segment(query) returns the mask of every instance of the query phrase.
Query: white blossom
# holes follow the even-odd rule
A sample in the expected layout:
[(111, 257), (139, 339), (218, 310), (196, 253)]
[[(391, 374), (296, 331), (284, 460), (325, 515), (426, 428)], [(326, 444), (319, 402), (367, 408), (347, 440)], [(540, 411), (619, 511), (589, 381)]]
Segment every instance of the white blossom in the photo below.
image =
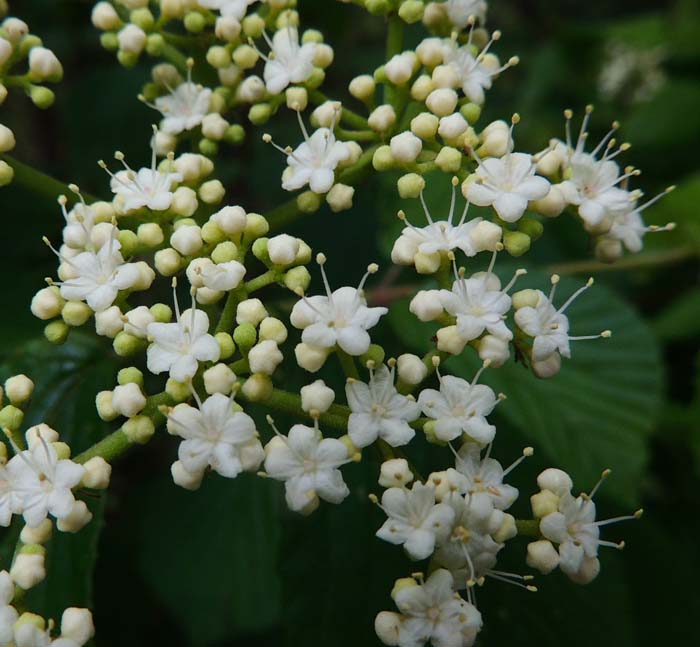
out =
[(176, 87), (170, 89), (170, 93), (156, 98), (152, 107), (160, 112), (163, 116), (160, 126), (160, 131), (169, 135), (176, 135), (194, 128), (200, 125), (205, 117), (210, 111), (210, 105), (212, 93), (210, 89), (194, 83), (189, 79)]
[(343, 501), (349, 492), (339, 468), (348, 462), (348, 451), (345, 444), (334, 438), (323, 438), (318, 428), (297, 424), (292, 427), (286, 437), (278, 433), (266, 446), (265, 471), (269, 477), (285, 482), (286, 500), (291, 510), (308, 513), (317, 507), (320, 498), (328, 502), (337, 504)]
[(420, 394), (418, 400), (424, 414), (435, 420), (435, 436), (442, 441), (451, 441), (465, 434), (475, 441), (486, 445), (494, 439), (496, 428), (487, 422), (486, 418), (493, 410), (499, 400), (491, 388), (485, 385), (477, 384), (478, 379), (488, 363), (484, 366), (480, 369), (471, 383), (454, 376), (439, 376), (441, 390), (425, 389)]
[[(196, 397), (198, 408), (183, 403), (179, 404), (168, 413), (168, 432), (183, 438), (178, 449), (178, 459), (189, 474), (200, 474), (208, 467), (227, 478), (234, 478), (244, 470), (250, 471), (258, 468), (264, 457), (262, 447), (258, 439), (254, 421), (245, 412), (235, 411), (232, 399), (220, 393), (215, 393), (202, 402)], [(251, 452), (257, 456), (257, 460), (250, 461), (249, 456)]]
[(487, 2), (484, 0), (447, 0), (444, 4), (449, 19), (454, 26), (459, 29), (463, 29), (469, 25), (472, 16), (483, 23), (485, 19), (487, 10)]
[(295, 305), (292, 311), (290, 320), (295, 327), (302, 330), (302, 342), (316, 347), (331, 348), (337, 345), (348, 354), (356, 356), (368, 351), (371, 341), (368, 330), (376, 325), (381, 317), (389, 311), (384, 307), (368, 307), (363, 290), (364, 284), (369, 275), (377, 271), (377, 265), (371, 265), (357, 288), (342, 287), (332, 292), (323, 267), (326, 260), (324, 255), (319, 254), (317, 258), (321, 271), (327, 296), (303, 296)]
[(264, 31), (263, 34), (270, 48), (270, 56), (264, 56), (265, 65), (263, 74), (267, 90), (271, 94), (279, 94), (291, 84), (302, 83), (308, 80), (314, 69), (313, 63), (316, 50), (316, 43), (308, 43), (300, 45), (298, 30), (292, 26), (287, 26), (276, 31), (271, 41)]
[(394, 385), (394, 369), (389, 370), (383, 363), (376, 371), (370, 368), (370, 379), (368, 384), (349, 378), (346, 387), (347, 401), (352, 412), (348, 420), (348, 433), (354, 445), (361, 448), (370, 445), (380, 437), (393, 447), (405, 445), (414, 437), (415, 431), (407, 424), (420, 416), (420, 407), (415, 401), (398, 393)]
[(433, 486), (415, 482), (410, 490), (402, 487), (393, 487), (386, 490), (381, 498), (381, 507), (388, 518), (376, 534), (380, 539), (396, 545), (402, 545), (409, 556), (415, 560), (423, 560), (432, 554), (437, 543), (443, 540), (449, 535), (454, 517), (453, 511), (448, 505), (435, 502), (435, 491)]
[(147, 350), (147, 367), (152, 373), (159, 374), (168, 371), (171, 378), (179, 382), (186, 382), (194, 376), (198, 369), (199, 362), (217, 362), (220, 356), (220, 348), (218, 342), (209, 332), (209, 319), (206, 313), (197, 309), (193, 298), (191, 308), (180, 314), (177, 297), (173, 288), (176, 319), (174, 323), (152, 322), (147, 327), (147, 333), (151, 343)]
[(231, 16), (239, 21), (243, 19), (249, 6), (258, 0), (197, 0), (198, 4), (205, 8), (219, 11), (221, 16)]

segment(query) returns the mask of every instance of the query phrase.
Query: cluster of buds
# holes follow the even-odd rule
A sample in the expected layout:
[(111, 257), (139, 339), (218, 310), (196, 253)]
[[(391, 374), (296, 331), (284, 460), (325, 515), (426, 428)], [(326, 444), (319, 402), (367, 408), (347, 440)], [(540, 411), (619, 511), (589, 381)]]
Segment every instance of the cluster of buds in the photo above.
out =
[[(28, 25), (19, 18), (10, 17), (3, 20), (0, 26), (0, 106), (6, 100), (10, 87), (21, 88), (30, 99), (34, 105), (41, 109), (48, 108), (54, 103), (54, 92), (43, 84), (59, 82), (63, 76), (63, 67), (53, 51), (43, 46), (42, 40), (37, 36), (30, 33)], [(13, 130), (0, 122), (0, 153), (6, 153), (14, 149), (16, 142)], [(10, 183), (15, 175), (12, 168), (5, 160), (0, 160), (0, 187)]]

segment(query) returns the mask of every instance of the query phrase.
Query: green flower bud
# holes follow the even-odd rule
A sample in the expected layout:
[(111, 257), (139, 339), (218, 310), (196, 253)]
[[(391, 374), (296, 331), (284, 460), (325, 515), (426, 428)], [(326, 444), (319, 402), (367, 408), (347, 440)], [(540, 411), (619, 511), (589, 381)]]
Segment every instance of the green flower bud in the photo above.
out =
[(13, 432), (15, 432), (19, 430), (22, 424), (24, 416), (22, 410), (12, 405), (7, 405), (0, 410), (0, 428), (5, 428)]
[(255, 39), (261, 36), (265, 27), (265, 21), (257, 14), (249, 14), (242, 22), (242, 27), (244, 34), (248, 37)]
[(518, 222), (518, 230), (528, 235), (532, 241), (539, 239), (543, 233), (544, 227), (540, 221), (530, 218), (521, 218)]
[(365, 0), (365, 6), (369, 13), (376, 15), (387, 15), (391, 8), (391, 3), (387, 0)]
[(225, 194), (225, 189), (220, 180), (209, 180), (201, 185), (198, 192), (200, 199), (207, 204), (218, 204), (223, 198)]
[(518, 257), (526, 253), (530, 249), (531, 241), (530, 236), (522, 232), (516, 231), (509, 231), (505, 230), (503, 236), (503, 242), (506, 250), (514, 257)]
[(206, 138), (202, 138), (198, 144), (199, 152), (208, 157), (214, 157), (218, 152), (219, 146), (217, 142)]
[(0, 160), (0, 187), (5, 186), (11, 183), (14, 177), (14, 171), (12, 167), (3, 160)]
[(317, 211), (320, 207), (322, 203), (322, 199), (321, 196), (311, 191), (305, 191), (297, 197), (296, 201), (297, 205), (301, 212), (309, 214)]
[(116, 354), (122, 357), (126, 357), (132, 355), (141, 349), (143, 345), (142, 340), (135, 336), (122, 331), (118, 333), (113, 342), (113, 347)]
[(133, 10), (130, 14), (130, 22), (135, 24), (145, 31), (149, 30), (153, 27), (155, 22), (154, 17), (150, 10), (144, 7)]
[(93, 312), (88, 305), (82, 302), (74, 301), (65, 302), (61, 313), (63, 319), (67, 325), (74, 327), (80, 326), (87, 322)]
[(254, 325), (248, 322), (247, 322), (237, 326), (234, 330), (233, 335), (233, 339), (236, 344), (243, 352), (247, 352), (256, 343), (257, 337), (257, 333)]
[(139, 415), (130, 419), (122, 426), (122, 430), (125, 434), (130, 442), (138, 444), (144, 444), (148, 442), (155, 432), (155, 427), (153, 421), (147, 416)]
[(48, 324), (44, 329), (44, 334), (46, 338), (50, 343), (59, 345), (64, 343), (68, 336), (70, 329), (68, 325), (63, 320), (57, 320)]
[(227, 48), (222, 46), (211, 46), (206, 54), (206, 60), (211, 66), (218, 69), (220, 68), (224, 68), (230, 65), (232, 60), (231, 56)]
[(421, 192), (425, 187), (425, 181), (423, 177), (415, 173), (411, 173), (401, 176), (397, 183), (398, 191), (402, 199), (418, 198)]
[(123, 67), (128, 68), (134, 67), (138, 61), (139, 55), (131, 52), (127, 52), (120, 50), (117, 54), (117, 58), (119, 62)]
[(145, 48), (146, 52), (150, 55), (156, 57), (161, 55), (164, 49), (165, 44), (165, 40), (161, 34), (151, 34), (147, 36)]
[(150, 307), (150, 312), (154, 317), (156, 322), (167, 323), (171, 321), (172, 317), (172, 310), (167, 304), (157, 303)]
[(132, 366), (133, 367), (127, 367), (120, 370), (117, 375), (117, 381), (119, 385), (124, 385), (130, 383), (134, 383), (140, 386), (143, 386), (144, 378), (142, 371), (137, 368)]
[(436, 436), (435, 431), (435, 424), (436, 424), (434, 420), (430, 420), (423, 425), (423, 430), (426, 436), (426, 440), (430, 443), (440, 446), (446, 446), (447, 443), (441, 440)]
[(310, 246), (305, 242), (299, 238), (299, 249), (294, 263), (297, 265), (306, 264), (310, 262), (312, 257), (312, 250)]
[(252, 247), (252, 251), (255, 257), (262, 262), (267, 265), (271, 263), (268, 251), (268, 244), (269, 238), (265, 237), (256, 240)]
[(236, 245), (230, 241), (225, 241), (218, 244), (211, 253), (211, 258), (214, 263), (224, 263), (237, 259), (238, 255), (238, 250)]
[(440, 151), (435, 159), (435, 163), (443, 172), (450, 173), (455, 173), (459, 171), (463, 157), (461, 151), (455, 148), (444, 146)]
[(55, 98), (54, 92), (48, 88), (41, 86), (31, 86), (29, 93), (29, 97), (36, 107), (42, 109), (46, 109), (53, 105)]
[(173, 378), (169, 378), (166, 383), (165, 390), (166, 394), (170, 396), (175, 402), (182, 402), (187, 400), (191, 397), (191, 392), (188, 384), (175, 381)]
[(374, 169), (380, 172), (391, 170), (395, 165), (395, 161), (388, 145), (383, 145), (376, 150), (373, 156), (372, 162)]
[(248, 378), (243, 385), (242, 390), (243, 396), (250, 401), (255, 402), (263, 401), (269, 398), (272, 393), (273, 387), (270, 377), (264, 374), (258, 373)]
[(55, 451), (59, 460), (65, 460), (70, 458), (71, 454), (71, 450), (68, 444), (61, 442), (53, 442), (51, 444)]
[(467, 121), (471, 125), (477, 122), (481, 114), (481, 108), (479, 105), (472, 103), (465, 103), (460, 109), (461, 114)]
[(150, 82), (143, 85), (142, 94), (148, 101), (153, 102), (160, 94), (159, 86), (155, 82)]
[(200, 33), (205, 28), (206, 24), (206, 19), (201, 13), (193, 12), (189, 12), (185, 17), (183, 22), (186, 30), (192, 33)]
[(236, 346), (232, 336), (229, 333), (223, 332), (215, 334), (215, 338), (219, 344), (220, 350), (221, 351), (220, 358), (222, 360), (230, 359), (235, 352)]
[(136, 233), (128, 229), (124, 229), (119, 231), (119, 241), (121, 245), (121, 252), (123, 257), (127, 258), (133, 255), (136, 251), (138, 249), (139, 243), (138, 237)]
[(326, 74), (324, 70), (320, 68), (314, 68), (313, 72), (303, 85), (309, 89), (315, 89), (321, 86), (325, 79)]
[(269, 224), (265, 218), (261, 215), (253, 213), (248, 213), (246, 217), (246, 225), (243, 233), (248, 237), (256, 239), (267, 234), (269, 230)]
[(208, 244), (217, 244), (226, 241), (226, 235), (221, 230), (215, 222), (209, 221), (202, 226), (201, 231), (202, 239)]
[(238, 145), (242, 143), (245, 139), (245, 130), (241, 125), (235, 124), (230, 126), (226, 131), (224, 137), (224, 141), (234, 145)]
[(284, 284), (291, 291), (296, 292), (300, 289), (305, 292), (308, 288), (310, 284), (311, 278), (310, 274), (306, 267), (298, 266), (287, 271), (284, 276)]
[(377, 367), (378, 366), (383, 363), (385, 356), (385, 351), (380, 345), (376, 344), (371, 344), (367, 352), (360, 356), (360, 360), (363, 365), (366, 365), (368, 361), (373, 361)]
[(100, 37), (100, 41), (103, 48), (109, 51), (116, 51), (119, 46), (117, 34), (113, 32), (103, 32)]
[(422, 0), (405, 0), (399, 8), (398, 14), (406, 23), (411, 24), (418, 22), (423, 18), (424, 8), (425, 10), (424, 4)]
[(248, 115), (249, 120), (255, 125), (263, 125), (269, 120), (272, 113), (270, 105), (266, 103), (261, 103), (251, 106)]

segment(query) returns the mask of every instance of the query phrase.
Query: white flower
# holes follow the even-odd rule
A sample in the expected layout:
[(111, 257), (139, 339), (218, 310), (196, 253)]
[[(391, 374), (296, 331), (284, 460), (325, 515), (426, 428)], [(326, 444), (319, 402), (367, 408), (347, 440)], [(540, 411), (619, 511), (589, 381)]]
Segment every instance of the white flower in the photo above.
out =
[(210, 112), (211, 90), (189, 80), (170, 90), (169, 94), (156, 98), (152, 107), (160, 112), (164, 117), (160, 124), (161, 132), (172, 135), (176, 135), (199, 126), (206, 115)]
[(12, 514), (21, 511), (19, 494), (13, 486), (12, 475), (6, 465), (0, 465), (0, 526), (4, 527), (8, 527), (11, 522)]
[(439, 295), (442, 306), (448, 313), (456, 317), (458, 334), (466, 342), (479, 338), (486, 330), (490, 334), (505, 340), (511, 340), (513, 335), (504, 322), (505, 316), (511, 306), (511, 298), (507, 293), (520, 275), (526, 274), (525, 270), (518, 270), (511, 281), (503, 289), (498, 278), (492, 271), (496, 255), (495, 251), (488, 271), (476, 273), (466, 280), (461, 272), (457, 275), (451, 290), (440, 290)]
[(399, 647), (421, 647), (429, 642), (435, 647), (469, 647), (474, 644), (476, 637), (482, 625), (481, 615), (476, 608), (456, 594), (453, 577), (446, 569), (438, 569), (424, 582), (412, 584), (404, 579), (398, 582), (403, 586), (397, 586), (392, 594), (395, 604), (401, 612), (397, 643)]
[(488, 386), (477, 384), (478, 379), (488, 363), (483, 366), (477, 373), (472, 383), (454, 376), (440, 376), (440, 390), (426, 389), (420, 393), (418, 400), (424, 414), (435, 420), (435, 434), (440, 440), (450, 441), (458, 438), (464, 433), (476, 442), (487, 444), (493, 440), (496, 431), (495, 427), (487, 422), (486, 416), (490, 414), (499, 401), (492, 389)]
[(25, 521), (29, 527), (35, 528), (50, 514), (58, 519), (68, 517), (75, 502), (72, 489), (78, 485), (86, 471), (82, 466), (67, 459), (59, 459), (53, 446), (38, 433), (40, 442), (33, 444), (30, 449), (19, 452), (9, 462), (7, 466), (14, 489), (20, 498), (22, 511)]
[(449, 535), (454, 517), (453, 510), (448, 505), (435, 502), (435, 489), (431, 486), (416, 482), (410, 490), (402, 487), (393, 487), (386, 490), (382, 496), (381, 507), (388, 518), (377, 532), (377, 537), (395, 545), (402, 545), (409, 556), (415, 560), (421, 560), (431, 556), (437, 543), (443, 540)]
[(474, 56), (471, 44), (472, 31), (470, 31), (468, 44), (461, 47), (451, 39), (444, 40), (444, 50), (443, 59), (445, 64), (450, 66), (456, 74), (458, 83), (465, 95), (471, 102), (481, 105), (485, 100), (485, 90), (492, 88), (492, 79), (506, 69), (518, 63), (517, 57), (512, 57), (505, 65), (501, 66), (497, 57), (487, 52), (492, 44), (500, 38), (500, 31), (494, 32), (491, 39), (478, 55)]
[(309, 512), (316, 508), (320, 498), (328, 502), (338, 504), (350, 493), (338, 468), (348, 462), (348, 453), (346, 445), (334, 438), (323, 438), (318, 428), (297, 424), (291, 428), (287, 438), (278, 433), (266, 446), (265, 471), (271, 478), (285, 482), (286, 499), (290, 509), (300, 512)]
[[(209, 467), (226, 478), (234, 478), (244, 470), (254, 470), (258, 468), (263, 458), (263, 451), (258, 439), (254, 421), (246, 414), (240, 411), (234, 411), (232, 398), (217, 392), (202, 402), (197, 398), (198, 409), (182, 402), (168, 413), (168, 431), (184, 439), (180, 444), (178, 450), (178, 459), (189, 474), (199, 474)], [(251, 465), (242, 457), (242, 451), (254, 447), (259, 459)]]
[(485, 457), (481, 458), (481, 447), (477, 443), (467, 442), (462, 445), (456, 457), (456, 470), (463, 478), (459, 479), (460, 490), (464, 494), (484, 493), (489, 496), (495, 508), (506, 511), (518, 497), (518, 490), (513, 486), (503, 483), (503, 479), (527, 456), (532, 454), (532, 448), (526, 448), (521, 457), (505, 470), (497, 460), (490, 458), (488, 449)]
[(483, 23), (486, 17), (487, 5), (486, 0), (447, 0), (444, 4), (449, 19), (456, 28), (463, 29), (469, 25), (471, 17), (473, 16)]
[(60, 259), (71, 268), (73, 277), (59, 284), (61, 296), (66, 300), (85, 301), (93, 311), (99, 312), (109, 308), (117, 297), (119, 291), (131, 288), (140, 280), (140, 271), (136, 263), (125, 263), (120, 250), (121, 245), (115, 236), (116, 229), (108, 241), (97, 252), (83, 251), (70, 259), (57, 252)]
[(263, 140), (272, 144), (287, 156), (287, 166), (282, 177), (282, 188), (288, 191), (298, 190), (308, 184), (312, 191), (319, 194), (327, 193), (332, 187), (335, 181), (335, 170), (339, 163), (350, 158), (351, 151), (346, 142), (337, 141), (333, 133), (333, 128), (319, 128), (310, 137), (299, 113), (297, 112), (299, 122), (305, 141), (294, 150), (282, 148), (273, 143), (269, 135), (264, 135)]
[(357, 288), (343, 287), (331, 292), (323, 266), (326, 260), (324, 255), (319, 254), (317, 260), (320, 266), (326, 291), (326, 296), (302, 297), (295, 305), (290, 316), (291, 324), (302, 331), (302, 342), (316, 347), (331, 348), (337, 345), (344, 351), (351, 355), (358, 356), (368, 351), (371, 341), (368, 330), (376, 325), (381, 317), (389, 311), (384, 307), (368, 307), (364, 294), (363, 287), (368, 276), (378, 270), (377, 265), (371, 265)]
[(58, 200), (66, 225), (63, 230), (63, 241), (65, 245), (73, 249), (83, 250), (92, 243), (91, 235), (95, 225), (95, 220), (96, 216), (95, 209), (85, 203), (83, 199), (82, 195), (78, 194), (81, 200), (73, 206), (70, 211), (66, 210), (67, 199), (61, 195)]
[(206, 361), (217, 362), (220, 356), (220, 348), (218, 342), (209, 332), (209, 318), (205, 312), (197, 310), (193, 299), (191, 308), (180, 314), (177, 297), (174, 291), (176, 322), (172, 323), (153, 322), (148, 325), (147, 333), (152, 342), (147, 350), (147, 367), (152, 373), (159, 374), (169, 370), (170, 377), (179, 382), (186, 382), (194, 376), (198, 369), (198, 363)]
[(231, 16), (240, 21), (244, 17), (249, 6), (258, 0), (197, 0), (199, 5), (205, 8), (219, 11), (222, 16)]
[(407, 424), (420, 416), (420, 408), (416, 402), (399, 393), (394, 386), (394, 369), (389, 370), (383, 363), (376, 371), (370, 369), (370, 379), (368, 384), (351, 379), (347, 381), (346, 390), (347, 401), (352, 412), (348, 420), (348, 433), (354, 445), (361, 448), (370, 445), (380, 437), (393, 447), (405, 445), (414, 437), (415, 431)]
[(170, 207), (173, 199), (172, 187), (183, 179), (181, 174), (158, 170), (156, 164), (155, 136), (152, 140), (152, 159), (151, 168), (142, 168), (137, 172), (130, 168), (125, 161), (123, 153), (119, 152), (115, 153), (115, 158), (123, 164), (125, 169), (114, 174), (110, 172), (104, 162), (100, 160), (99, 164), (111, 177), (111, 191), (124, 201), (122, 207), (125, 213), (145, 207), (155, 211), (164, 211)]
[(316, 51), (316, 43), (308, 43), (300, 45), (298, 30), (294, 27), (288, 26), (277, 30), (271, 41), (265, 32), (262, 33), (271, 49), (269, 57), (265, 57), (264, 77), (267, 89), (270, 94), (278, 94), (291, 84), (306, 82), (312, 74), (314, 69), (313, 61)]
[(531, 155), (523, 153), (509, 153), (500, 158), (490, 158), (480, 161), (475, 173), (476, 179), (468, 185), (466, 192), (467, 198), (477, 206), (493, 206), (499, 217), (506, 222), (514, 222), (521, 218), (527, 208), (529, 201), (541, 199), (549, 193), (550, 183), (545, 178), (535, 175), (536, 167)]
[(515, 314), (515, 322), (521, 330), (534, 339), (532, 350), (532, 359), (536, 362), (544, 361), (557, 351), (564, 357), (570, 358), (570, 341), (593, 339), (610, 336), (610, 331), (605, 331), (599, 335), (569, 337), (569, 319), (564, 313), (577, 297), (593, 284), (593, 279), (589, 279), (586, 285), (579, 289), (558, 309), (552, 304), (559, 281), (559, 275), (552, 275), (552, 288), (548, 297), (540, 290), (536, 290), (537, 300), (535, 306), (526, 306), (517, 310)]
[(407, 224), (393, 247), (391, 255), (393, 262), (403, 264), (412, 264), (417, 253), (428, 255), (460, 249), (464, 254), (471, 257), (484, 250), (493, 251), (501, 238), (501, 227), (477, 217), (466, 222), (469, 205), (468, 201), (457, 225), (453, 224), (456, 201), (456, 189), (453, 182), (451, 204), (447, 219), (443, 220), (433, 220), (421, 191), (420, 198), (428, 225), (422, 228), (415, 227), (408, 222), (404, 213), (399, 211), (399, 217)]
[(9, 573), (4, 570), (0, 572), (0, 645), (5, 646), (12, 643), (13, 639), (13, 627), (19, 616), (17, 612), (11, 603), (14, 596), (15, 588), (14, 583)]

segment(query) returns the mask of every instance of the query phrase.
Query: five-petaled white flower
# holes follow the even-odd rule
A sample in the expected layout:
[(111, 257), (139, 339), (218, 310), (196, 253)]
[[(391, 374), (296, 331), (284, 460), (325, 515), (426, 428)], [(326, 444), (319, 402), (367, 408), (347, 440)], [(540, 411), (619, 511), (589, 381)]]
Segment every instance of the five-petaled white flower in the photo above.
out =
[(469, 647), (474, 644), (476, 637), (482, 625), (481, 613), (475, 607), (456, 594), (453, 576), (446, 569), (438, 569), (431, 574), (426, 581), (412, 585), (402, 580), (404, 586), (396, 587), (392, 596), (396, 605), (401, 612), (397, 643), (399, 647), (421, 647), (429, 642), (435, 647)]
[(489, 90), (492, 86), (492, 79), (500, 73), (518, 63), (518, 57), (513, 57), (504, 65), (500, 65), (499, 59), (488, 51), (493, 43), (500, 38), (500, 31), (494, 32), (491, 39), (477, 55), (473, 54), (471, 42), (473, 32), (470, 30), (469, 39), (466, 45), (460, 46), (452, 39), (445, 39), (443, 58), (445, 65), (449, 65), (457, 75), (458, 83), (466, 97), (472, 102), (482, 106), (485, 100), (485, 90)]
[(409, 556), (416, 561), (424, 559), (432, 554), (437, 544), (449, 535), (454, 517), (453, 509), (448, 505), (435, 502), (435, 489), (431, 486), (416, 482), (411, 489), (393, 487), (386, 490), (381, 498), (381, 507), (388, 517), (376, 534), (380, 539), (396, 545), (402, 545)]
[(425, 389), (420, 394), (418, 400), (424, 414), (435, 420), (434, 431), (437, 438), (443, 441), (449, 441), (459, 438), (462, 434), (466, 434), (475, 441), (484, 444), (490, 443), (495, 436), (496, 428), (487, 422), (486, 417), (492, 412), (499, 400), (491, 388), (476, 382), (489, 362), (485, 362), (471, 383), (463, 379), (453, 376), (439, 376), (441, 390)]
[(20, 507), (26, 523), (31, 528), (35, 528), (45, 520), (49, 513), (59, 520), (69, 515), (75, 502), (72, 489), (78, 485), (86, 471), (82, 466), (68, 459), (59, 459), (53, 446), (41, 436), (41, 432), (37, 432), (39, 437), (29, 448), (16, 454), (6, 466), (11, 478), (12, 486), (20, 501)]
[(302, 83), (308, 80), (314, 69), (313, 61), (316, 53), (316, 43), (306, 43), (300, 46), (298, 30), (292, 26), (287, 26), (276, 31), (271, 41), (265, 32), (262, 33), (270, 48), (270, 56), (264, 56), (265, 64), (263, 75), (268, 93), (276, 95), (280, 93), (291, 84)]
[[(202, 402), (196, 396), (198, 409), (185, 403), (179, 404), (168, 413), (168, 431), (185, 439), (180, 444), (178, 450), (178, 458), (185, 470), (192, 475), (201, 474), (208, 466), (226, 478), (234, 478), (244, 470), (257, 469), (264, 458), (264, 454), (256, 433), (255, 424), (251, 417), (243, 412), (234, 410), (231, 398), (217, 392)], [(257, 460), (249, 461), (251, 455), (256, 455)]]
[(199, 126), (204, 118), (210, 111), (210, 105), (212, 93), (210, 89), (194, 83), (189, 79), (173, 89), (166, 95), (156, 98), (152, 107), (160, 112), (163, 116), (160, 126), (161, 131), (167, 134), (176, 135)]
[(468, 185), (466, 192), (467, 198), (473, 203), (479, 206), (492, 206), (500, 218), (507, 222), (514, 222), (521, 218), (527, 208), (529, 201), (545, 198), (551, 188), (548, 179), (535, 175), (536, 167), (531, 155), (523, 153), (509, 153), (500, 158), (490, 158), (480, 161), (475, 173), (476, 179)]
[(348, 420), (348, 433), (354, 445), (358, 447), (368, 446), (380, 437), (393, 447), (405, 445), (414, 437), (415, 431), (407, 424), (420, 416), (420, 406), (413, 400), (398, 393), (394, 385), (394, 369), (389, 370), (383, 363), (376, 371), (370, 368), (370, 379), (368, 384), (349, 378), (346, 387), (347, 401), (352, 412)]
[(222, 16), (231, 16), (239, 21), (243, 19), (249, 6), (258, 0), (198, 0), (198, 4), (205, 8), (219, 11)]
[(312, 512), (318, 505), (320, 498), (330, 503), (339, 504), (350, 494), (339, 468), (349, 461), (347, 445), (334, 438), (324, 438), (318, 428), (297, 424), (292, 427), (286, 438), (275, 429), (276, 434), (265, 447), (265, 471), (269, 477), (285, 482), (286, 500), (291, 510), (306, 513)]
[(159, 374), (169, 370), (170, 377), (179, 382), (186, 382), (192, 378), (198, 370), (199, 362), (216, 361), (220, 358), (220, 347), (217, 341), (209, 332), (209, 319), (206, 313), (197, 309), (193, 298), (192, 307), (180, 314), (174, 283), (173, 289), (176, 319), (174, 323), (153, 322), (147, 325), (148, 338), (152, 341), (147, 351), (147, 367), (152, 373)]
[(458, 334), (467, 342), (479, 338), (486, 330), (490, 334), (505, 340), (511, 340), (513, 335), (504, 322), (505, 316), (511, 306), (511, 297), (507, 294), (519, 276), (525, 274), (526, 270), (517, 270), (511, 281), (503, 288), (499, 279), (492, 271), (496, 256), (495, 251), (490, 266), (486, 272), (479, 272), (465, 280), (463, 270), (459, 272), (455, 271), (456, 278), (451, 290), (440, 290), (440, 300), (443, 308), (450, 314), (456, 317)]
[(344, 351), (351, 355), (358, 356), (368, 351), (371, 341), (368, 330), (376, 325), (381, 317), (389, 311), (384, 307), (368, 307), (363, 290), (364, 284), (369, 275), (379, 270), (376, 265), (370, 265), (358, 288), (342, 287), (331, 292), (324, 268), (326, 257), (321, 253), (317, 257), (326, 291), (326, 296), (304, 296), (295, 304), (289, 321), (297, 328), (303, 330), (302, 337), (303, 342), (317, 347), (332, 348), (337, 345)]
[(85, 251), (71, 258), (59, 254), (59, 258), (70, 267), (74, 276), (59, 284), (62, 298), (75, 301), (85, 301), (93, 311), (99, 312), (111, 307), (120, 290), (127, 290), (139, 282), (140, 274), (138, 266), (133, 263), (126, 263), (120, 251), (121, 245), (115, 237), (117, 229), (114, 229), (109, 241), (103, 244), (97, 252)]
[(282, 176), (282, 188), (288, 191), (295, 191), (308, 184), (312, 191), (319, 194), (327, 193), (332, 187), (335, 181), (335, 170), (340, 162), (346, 161), (352, 155), (348, 146), (345, 142), (336, 140), (332, 127), (328, 129), (324, 127), (317, 129), (310, 137), (298, 110), (297, 112), (298, 120), (305, 140), (295, 149), (281, 147), (273, 143), (271, 137), (267, 134), (262, 138), (266, 143), (270, 143), (287, 156), (287, 166)]
[(605, 331), (599, 335), (581, 336), (573, 337), (569, 336), (569, 321), (565, 311), (577, 297), (593, 284), (593, 279), (589, 279), (586, 285), (580, 288), (558, 309), (552, 304), (559, 281), (559, 275), (552, 275), (552, 288), (548, 297), (540, 290), (536, 290), (537, 300), (534, 306), (526, 306), (517, 310), (515, 314), (515, 322), (521, 330), (534, 339), (532, 349), (532, 359), (536, 362), (544, 361), (557, 351), (562, 357), (570, 358), (570, 341), (594, 339), (610, 336), (610, 331)]
[(154, 211), (163, 211), (169, 208), (173, 199), (173, 185), (183, 180), (182, 174), (157, 169), (156, 164), (155, 135), (152, 139), (152, 160), (150, 169), (145, 167), (135, 171), (129, 167), (122, 152), (115, 153), (115, 158), (123, 164), (125, 168), (114, 175), (101, 159), (99, 164), (111, 177), (111, 190), (123, 201), (121, 208), (126, 213), (145, 207)]

